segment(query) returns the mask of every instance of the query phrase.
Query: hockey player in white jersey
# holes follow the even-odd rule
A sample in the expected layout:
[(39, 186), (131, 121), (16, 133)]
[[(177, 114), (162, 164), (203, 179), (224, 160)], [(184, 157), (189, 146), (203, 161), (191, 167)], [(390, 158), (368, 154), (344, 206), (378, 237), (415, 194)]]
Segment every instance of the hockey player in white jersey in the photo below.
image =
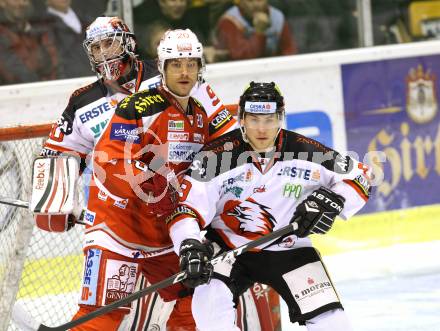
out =
[[(176, 251), (180, 256), (181, 269), (187, 273), (186, 285), (196, 287), (191, 308), (199, 331), (238, 330), (234, 320), (234, 303), (239, 295), (253, 282), (260, 282), (274, 288), (287, 303), (291, 322), (305, 325), (309, 331), (327, 330), (338, 331), (352, 330), (336, 291), (317, 250), (313, 247), (308, 235), (312, 233), (326, 233), (331, 227), (337, 215), (346, 220), (362, 208), (369, 196), (369, 168), (349, 157), (345, 157), (314, 140), (281, 128), (284, 115), (284, 99), (274, 83), (251, 83), (240, 98), (239, 107), (240, 128), (209, 143), (196, 157), (182, 183), (183, 195), (179, 207), (167, 220), (171, 236)], [(293, 234), (283, 237), (253, 251), (240, 255), (235, 259), (209, 265), (209, 242), (201, 241), (201, 230), (208, 228), (208, 238), (223, 250), (230, 250), (285, 226), (291, 222), (297, 222), (298, 228)]]

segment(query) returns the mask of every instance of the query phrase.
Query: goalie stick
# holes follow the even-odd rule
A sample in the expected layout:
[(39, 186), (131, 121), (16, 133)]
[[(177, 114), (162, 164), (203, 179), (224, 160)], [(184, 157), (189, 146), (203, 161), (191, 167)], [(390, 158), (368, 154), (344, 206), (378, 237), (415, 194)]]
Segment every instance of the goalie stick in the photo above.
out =
[[(102, 307), (88, 314), (71, 321), (58, 326), (52, 327), (40, 324), (37, 331), (53, 330), (58, 331), (64, 331), (86, 322), (94, 318), (102, 315), (115, 309), (128, 304), (146, 295), (158, 290), (182, 281), (186, 279), (186, 273), (182, 271), (150, 286), (131, 294), (124, 298)], [(210, 262), (214, 265), (224, 260), (233, 258), (245, 252), (269, 242), (273, 240), (297, 230), (298, 226), (296, 222), (290, 224), (253, 241), (232, 250), (223, 253), (211, 260)]]
[[(16, 207), (22, 208), (29, 209), (29, 202), (21, 200), (10, 198), (4, 197), (0, 197), (0, 204), (3, 204)], [(76, 221), (75, 222), (76, 224), (87, 225), (83, 222), (82, 222), (84, 215), (83, 211), (82, 213), (78, 216)]]

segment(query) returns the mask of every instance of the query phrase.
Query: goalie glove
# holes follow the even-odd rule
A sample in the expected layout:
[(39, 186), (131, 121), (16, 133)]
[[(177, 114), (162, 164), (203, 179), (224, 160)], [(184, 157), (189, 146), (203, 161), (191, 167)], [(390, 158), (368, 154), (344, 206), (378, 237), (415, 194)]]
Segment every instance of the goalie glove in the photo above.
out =
[(323, 234), (327, 233), (332, 226), (336, 218), (343, 210), (345, 199), (341, 196), (324, 187), (320, 187), (320, 188), (311, 193), (309, 196), (298, 205), (290, 223), (295, 222), (298, 224), (298, 229), (293, 232), (299, 237), (305, 237), (312, 233)]
[(209, 283), (213, 270), (213, 266), (209, 261), (213, 255), (214, 251), (212, 244), (209, 242), (203, 243), (194, 239), (185, 239), (181, 244), (179, 253), (180, 259), (180, 267), (181, 271), (185, 271), (187, 276), (186, 280), (183, 281), (184, 285), (191, 288), (194, 288), (202, 284)]
[(59, 215), (35, 214), (35, 221), (38, 228), (45, 231), (52, 232), (63, 232), (68, 231), (73, 228), (76, 222), (76, 218), (73, 214), (63, 215), (64, 214)]

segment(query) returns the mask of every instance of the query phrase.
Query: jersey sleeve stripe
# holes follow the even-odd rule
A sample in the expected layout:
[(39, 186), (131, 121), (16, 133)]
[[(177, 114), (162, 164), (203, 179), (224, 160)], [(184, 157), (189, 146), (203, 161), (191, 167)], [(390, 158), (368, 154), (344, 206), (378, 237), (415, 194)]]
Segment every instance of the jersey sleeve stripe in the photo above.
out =
[(177, 208), (171, 215), (167, 217), (166, 221), (168, 229), (169, 229), (176, 223), (183, 220), (184, 218), (188, 218), (189, 217), (194, 219), (198, 222), (199, 226), (201, 229), (205, 228), (206, 224), (206, 223), (201, 215), (195, 210), (189, 206), (184, 204), (180, 204)]
[(367, 202), (369, 198), (368, 192), (365, 192), (365, 191), (356, 181), (352, 180), (344, 179), (343, 181), (355, 190), (364, 201)]

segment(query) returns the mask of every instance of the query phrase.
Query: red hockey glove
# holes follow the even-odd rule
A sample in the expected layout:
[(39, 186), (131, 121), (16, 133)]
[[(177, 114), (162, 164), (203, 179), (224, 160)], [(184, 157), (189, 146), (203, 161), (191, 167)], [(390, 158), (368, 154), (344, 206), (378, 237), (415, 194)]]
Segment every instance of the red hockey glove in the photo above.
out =
[(75, 226), (76, 220), (75, 216), (71, 214), (67, 215), (57, 215), (39, 214), (35, 214), (35, 220), (37, 227), (45, 231), (52, 232), (64, 232), (69, 230)]
[(160, 217), (166, 217), (173, 211), (177, 208), (179, 199), (179, 194), (176, 188), (178, 184), (177, 178), (172, 170), (165, 173), (167, 174), (160, 174), (156, 172), (153, 177), (152, 177), (145, 182), (140, 185), (143, 191), (150, 195), (150, 200), (148, 204), (152, 210), (152, 212), (156, 214)]

